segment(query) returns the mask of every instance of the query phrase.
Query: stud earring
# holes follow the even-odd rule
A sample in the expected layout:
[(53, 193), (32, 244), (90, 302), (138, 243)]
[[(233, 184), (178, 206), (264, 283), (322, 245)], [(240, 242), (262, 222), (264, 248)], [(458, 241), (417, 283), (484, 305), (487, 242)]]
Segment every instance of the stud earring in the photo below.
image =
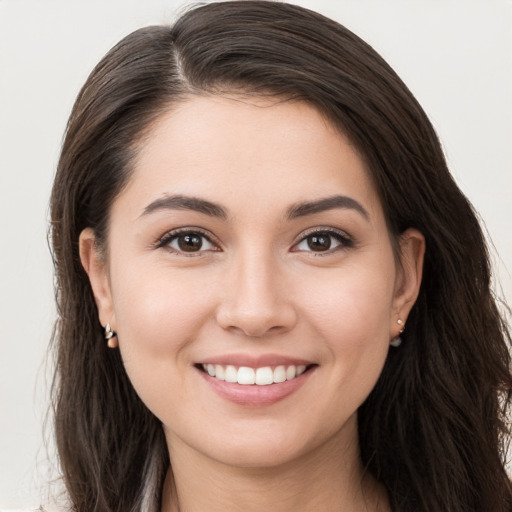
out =
[(404, 323), (401, 319), (397, 319), (397, 324), (401, 327), (399, 331), (399, 333), (390, 343), (391, 347), (397, 348), (401, 345), (402, 341), (400, 334), (404, 333), (405, 328)]
[(107, 341), (107, 346), (110, 348), (115, 348), (118, 346), (117, 337), (116, 339), (117, 335), (111, 328), (110, 324), (108, 322), (105, 328), (104, 336)]

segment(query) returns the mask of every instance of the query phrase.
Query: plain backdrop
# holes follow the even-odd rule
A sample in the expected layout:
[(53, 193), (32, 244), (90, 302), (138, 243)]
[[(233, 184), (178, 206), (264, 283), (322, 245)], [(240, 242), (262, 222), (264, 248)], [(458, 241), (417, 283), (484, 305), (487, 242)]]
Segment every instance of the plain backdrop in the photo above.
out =
[[(98, 59), (123, 36), (140, 26), (171, 22), (176, 12), (188, 3), (171, 1), (0, 0), (0, 477), (0, 508), (9, 509), (39, 505), (41, 489), (56, 461), (51, 453), (48, 462), (42, 435), (43, 418), (48, 405), (47, 397), (50, 369), (44, 363), (54, 315), (52, 265), (46, 239), (49, 195), (65, 124), (77, 92)], [(512, 171), (512, 2), (508, 0), (322, 0), (297, 2), (336, 19), (365, 39), (390, 62), (425, 108), (440, 135), (451, 170), (459, 184), (483, 218), (495, 248), (494, 255), (496, 283), (512, 303)]]

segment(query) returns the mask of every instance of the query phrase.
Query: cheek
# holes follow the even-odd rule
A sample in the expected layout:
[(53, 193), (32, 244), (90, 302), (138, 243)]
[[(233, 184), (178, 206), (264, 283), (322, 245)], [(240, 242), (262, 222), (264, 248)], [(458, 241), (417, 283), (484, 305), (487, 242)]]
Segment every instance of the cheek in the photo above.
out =
[[(304, 314), (308, 318), (319, 344), (323, 347), (322, 362), (332, 369), (331, 375), (334, 383), (332, 401), (344, 403), (340, 410), (355, 410), (365, 399), (375, 384), (381, 372), (389, 350), (389, 329), (392, 312), (394, 284), (394, 266), (385, 265), (378, 261), (373, 265), (368, 264), (348, 266), (339, 271), (338, 275), (317, 283), (317, 287), (311, 287), (311, 292), (307, 294), (308, 300)], [(339, 393), (338, 389), (343, 389), (344, 393)]]
[(377, 264), (373, 268), (369, 265), (365, 266), (354, 265), (341, 268), (336, 276), (333, 272), (321, 280), (316, 280), (315, 286), (309, 286), (305, 306), (308, 315), (319, 331), (323, 332), (329, 341), (348, 347), (362, 347), (373, 344), (383, 339), (387, 340), (389, 333), (389, 324), (392, 311), (394, 283), (394, 274), (388, 265), (385, 271), (381, 271), (381, 264)]
[[(130, 269), (121, 269), (117, 280), (113, 275), (113, 294), (119, 346), (126, 372), (134, 388), (141, 399), (152, 412), (164, 422), (183, 406), (179, 400), (183, 393), (187, 393), (188, 382), (187, 378), (190, 368), (190, 352), (207, 318), (210, 318), (214, 300), (211, 289), (197, 286), (197, 281), (178, 273), (153, 265), (139, 265), (137, 271), (132, 265)], [(174, 394), (172, 390), (181, 390)]]
[(318, 309), (315, 317), (319, 320), (315, 325), (318, 336), (323, 342), (322, 362), (329, 371), (330, 386), (325, 386), (325, 403), (329, 404), (325, 410), (319, 411), (328, 428), (345, 423), (349, 415), (354, 414), (366, 399), (374, 387), (382, 371), (389, 349), (389, 320), (391, 303), (389, 289), (384, 283), (382, 288), (372, 281), (371, 286), (366, 286), (364, 281), (357, 279), (347, 279), (343, 287), (336, 287), (329, 292), (333, 300), (322, 308), (320, 302), (313, 305)]
[(123, 275), (134, 276), (127, 279), (113, 279), (113, 294), (116, 323), (120, 347), (125, 365), (131, 379), (135, 380), (137, 374), (146, 375), (156, 372), (160, 368), (164, 374), (168, 372), (170, 364), (186, 366), (190, 360), (187, 356), (191, 343), (196, 338), (205, 320), (210, 317), (214, 302), (211, 289), (198, 286), (198, 281), (187, 276), (183, 273), (175, 272), (153, 265), (140, 265), (138, 271), (133, 268), (125, 269)]

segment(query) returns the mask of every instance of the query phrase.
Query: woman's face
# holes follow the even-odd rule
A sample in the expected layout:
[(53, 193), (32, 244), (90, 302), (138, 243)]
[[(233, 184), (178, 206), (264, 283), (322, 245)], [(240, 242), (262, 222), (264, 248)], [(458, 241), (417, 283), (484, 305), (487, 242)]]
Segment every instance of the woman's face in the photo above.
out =
[(108, 322), (116, 331), (127, 374), (144, 403), (163, 422), (171, 454), (181, 446), (191, 453), (233, 465), (266, 466), (293, 460), (321, 448), (357, 444), (356, 411), (375, 385), (387, 356), (390, 340), (399, 332), (398, 318), (405, 320), (419, 288), (423, 247), (422, 236), (411, 230), (401, 238), (403, 266), (397, 265), (379, 200), (364, 165), (353, 146), (313, 108), (301, 102), (282, 102), (253, 98), (195, 96), (162, 116), (142, 142), (131, 180), (112, 205), (106, 264), (93, 250), (91, 230), (84, 231), (81, 238), (82, 261), (91, 278), (103, 326)]

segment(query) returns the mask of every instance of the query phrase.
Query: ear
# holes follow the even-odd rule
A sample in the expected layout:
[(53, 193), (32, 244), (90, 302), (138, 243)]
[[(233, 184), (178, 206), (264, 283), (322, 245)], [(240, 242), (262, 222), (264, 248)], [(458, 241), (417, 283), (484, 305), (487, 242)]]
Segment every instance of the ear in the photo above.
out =
[(410, 311), (418, 296), (421, 283), (425, 250), (425, 239), (421, 232), (412, 228), (405, 231), (399, 238), (400, 254), (399, 253), (400, 261), (395, 284), (395, 293), (393, 303), (393, 316), (391, 324), (391, 338), (397, 336), (402, 327), (396, 323), (399, 319), (405, 324)]
[(82, 265), (89, 278), (99, 315), (99, 321), (104, 327), (109, 322), (115, 331), (115, 323), (112, 298), (110, 285), (108, 277), (107, 264), (97, 246), (93, 228), (86, 228), (81, 233), (79, 239), (79, 252)]

